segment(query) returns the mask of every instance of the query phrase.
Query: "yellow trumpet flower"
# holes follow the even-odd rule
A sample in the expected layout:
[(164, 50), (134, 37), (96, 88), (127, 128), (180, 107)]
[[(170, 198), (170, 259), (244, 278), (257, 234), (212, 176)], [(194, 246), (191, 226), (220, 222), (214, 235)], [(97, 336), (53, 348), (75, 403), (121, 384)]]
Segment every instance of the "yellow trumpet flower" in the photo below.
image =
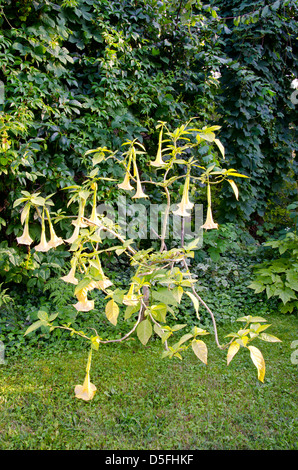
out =
[(100, 221), (97, 214), (97, 184), (94, 182), (93, 182), (91, 187), (93, 190), (93, 204), (90, 218), (88, 220), (96, 225), (100, 225)]
[(61, 279), (68, 283), (71, 283), (76, 285), (78, 284), (78, 280), (79, 279), (75, 278), (75, 274), (77, 261), (78, 260), (74, 259), (71, 262), (71, 269), (68, 275), (61, 277)]
[(69, 238), (64, 241), (71, 244), (79, 237), (80, 227), (79, 225), (76, 225), (73, 234), (70, 238)]
[(85, 379), (83, 385), (76, 385), (75, 388), (75, 394), (76, 398), (83, 399), (84, 401), (88, 401), (92, 400), (97, 389), (95, 385), (90, 382), (90, 370), (92, 354), (92, 349), (89, 354), (86, 370), (86, 374)]
[(153, 166), (158, 167), (162, 167), (166, 165), (166, 164), (162, 159), (162, 134), (163, 128), (162, 126), (159, 136), (159, 142), (158, 149), (155, 161), (149, 163)]
[(80, 198), (79, 207), (79, 212), (78, 217), (76, 220), (72, 221), (72, 224), (76, 226), (83, 227), (81, 228), (87, 227), (87, 224), (83, 222), (82, 221), (82, 217), (84, 217), (85, 206), (86, 204), (86, 200), (82, 198)]
[(50, 233), (50, 239), (48, 243), (52, 248), (54, 248), (64, 243), (63, 239), (61, 237), (57, 237), (57, 236), (54, 230), (53, 225), (50, 218), (50, 215), (47, 209), (46, 208), (46, 212), (49, 225)]
[(95, 261), (93, 261), (93, 265), (91, 269), (94, 271), (90, 273), (90, 274), (98, 279), (99, 277), (99, 280), (95, 280), (91, 282), (90, 287), (93, 288), (97, 288), (103, 290), (104, 290), (114, 284), (108, 279), (104, 273), (104, 272), (99, 258), (97, 254), (96, 257)]
[(52, 248), (46, 240), (46, 237), (45, 232), (46, 231), (42, 230), (40, 243), (36, 246), (35, 247), (35, 251), (43, 252), (47, 252), (48, 251)]
[(129, 191), (134, 189), (132, 185), (130, 183), (130, 176), (129, 172), (126, 172), (125, 177), (122, 183), (120, 184), (118, 184), (118, 188)]
[(22, 236), (18, 237), (17, 236), (17, 241), (19, 244), (30, 245), (33, 241), (34, 240), (30, 237), (29, 230), (29, 214), (26, 218), (25, 222), (24, 229)]
[(208, 182), (207, 191), (207, 201), (208, 205), (207, 210), (207, 215), (206, 220), (204, 224), (201, 228), (205, 228), (207, 230), (212, 229), (216, 229), (218, 228), (218, 224), (213, 221), (213, 219), (211, 207), (211, 190), (210, 185)]
[(174, 211), (173, 210), (173, 214), (178, 215), (184, 217), (190, 217), (190, 212), (189, 214), (188, 210), (191, 210), (194, 205), (189, 199), (189, 182), (190, 178), (187, 174), (183, 190), (183, 194), (181, 202), (178, 205), (177, 203), (178, 209)]
[(94, 300), (88, 300), (87, 295), (89, 289), (87, 288), (83, 288), (75, 294), (78, 300), (78, 302), (72, 306), (78, 311), (86, 312), (91, 310), (94, 309)]
[(144, 193), (142, 188), (136, 163), (135, 164), (135, 160), (134, 163), (134, 172), (137, 179), (137, 190), (134, 196), (132, 196), (133, 199), (138, 198), (148, 198), (148, 196)]
[(207, 230), (212, 229), (216, 229), (218, 228), (218, 224), (213, 221), (212, 211), (211, 210), (211, 206), (209, 206), (207, 210), (207, 215), (206, 220), (203, 226), (201, 227)]
[(134, 293), (134, 284), (131, 284), (131, 285), (128, 292), (123, 298), (123, 304), (128, 306), (132, 306), (137, 304), (138, 303), (138, 299), (136, 295)]
[(42, 215), (41, 236), (40, 243), (36, 246), (35, 247), (35, 251), (41, 252), (45, 252), (49, 251), (52, 247), (49, 244), (46, 239), (45, 229), (44, 210), (43, 211)]

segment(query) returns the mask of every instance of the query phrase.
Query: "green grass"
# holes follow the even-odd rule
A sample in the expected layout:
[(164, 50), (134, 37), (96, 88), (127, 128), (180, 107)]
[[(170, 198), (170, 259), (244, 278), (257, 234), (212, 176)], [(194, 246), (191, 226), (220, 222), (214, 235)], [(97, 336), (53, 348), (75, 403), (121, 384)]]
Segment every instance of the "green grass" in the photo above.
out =
[[(0, 366), (0, 449), (37, 450), (83, 449), (128, 450), (158, 450), (235, 449), (286, 450), (297, 449), (297, 365), (291, 362), (291, 343), (298, 339), (297, 320), (294, 316), (270, 316), (270, 333), (279, 337), (284, 342), (272, 344), (259, 341), (256, 345), (262, 350), (266, 363), (265, 384), (258, 382), (256, 369), (250, 359), (248, 351), (242, 348), (227, 368), (225, 354), (215, 347), (212, 336), (206, 340), (209, 349), (208, 366), (201, 364), (191, 351), (187, 351), (183, 361), (160, 359), (161, 346), (159, 341), (151, 341), (148, 347), (144, 347), (136, 341), (115, 345), (107, 345), (94, 352), (91, 371), (91, 380), (98, 388), (93, 400), (87, 403), (74, 397), (74, 386), (83, 383), (88, 350), (72, 350), (35, 349), (31, 354), (7, 358), (6, 364)], [(227, 333), (232, 327), (226, 327)]]

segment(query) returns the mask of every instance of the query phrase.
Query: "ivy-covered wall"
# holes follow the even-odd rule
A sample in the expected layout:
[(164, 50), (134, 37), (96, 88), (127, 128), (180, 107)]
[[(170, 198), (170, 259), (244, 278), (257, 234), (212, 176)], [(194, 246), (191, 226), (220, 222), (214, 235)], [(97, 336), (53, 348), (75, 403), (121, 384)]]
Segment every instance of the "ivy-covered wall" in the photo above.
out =
[[(297, 75), (297, 3), (293, 0), (269, 2), (265, 1), (212, 0), (208, 3), (197, 0), (166, 1), (154, 0), (0, 0), (0, 77), (4, 90), (0, 120), (0, 206), (1, 242), (12, 246), (22, 229), (17, 210), (11, 207), (22, 189), (51, 193), (81, 179), (91, 160), (83, 155), (88, 149), (105, 145), (116, 150), (126, 138), (138, 138), (150, 152), (156, 143), (155, 124), (162, 119), (173, 126), (195, 115), (203, 125), (218, 123), (223, 126), (219, 137), (225, 145), (227, 162), (249, 176), (249, 182), (243, 184), (238, 206), (228, 185), (216, 208), (221, 221), (233, 220), (240, 216), (248, 225), (256, 215), (262, 216), (268, 200), (273, 198), (283, 183), (297, 174), (297, 166), (292, 159), (296, 136), (297, 107), (291, 101), (291, 82)], [(201, 155), (203, 163), (209, 163), (213, 157), (206, 146)], [(107, 177), (113, 175), (115, 168), (106, 165), (102, 170)], [(107, 199), (113, 196), (103, 184), (100, 195)], [(65, 209), (63, 192), (61, 192), (60, 209)]]

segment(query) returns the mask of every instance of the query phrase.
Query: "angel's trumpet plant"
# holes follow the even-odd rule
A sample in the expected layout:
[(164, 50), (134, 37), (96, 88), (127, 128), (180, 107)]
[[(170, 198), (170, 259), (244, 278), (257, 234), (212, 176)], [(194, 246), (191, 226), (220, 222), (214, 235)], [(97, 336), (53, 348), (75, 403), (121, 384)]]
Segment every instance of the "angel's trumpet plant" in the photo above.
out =
[(36, 246), (35, 247), (35, 251), (41, 252), (45, 252), (49, 251), (52, 247), (47, 241), (46, 239), (45, 226), (45, 211), (43, 208), (42, 217), (41, 230), (41, 234), (40, 243)]
[(211, 190), (209, 182), (208, 181), (207, 192), (207, 202), (208, 206), (207, 207), (207, 215), (206, 220), (203, 226), (201, 227), (207, 230), (212, 229), (216, 229), (218, 228), (218, 224), (213, 221), (213, 219), (211, 207)]
[(190, 178), (189, 173), (186, 177), (186, 178), (183, 190), (183, 194), (181, 202), (178, 205), (177, 203), (178, 209), (174, 211), (173, 210), (173, 214), (178, 215), (184, 217), (189, 217), (190, 215), (188, 211), (192, 209), (194, 205), (189, 199), (189, 184)]
[(25, 220), (24, 230), (22, 236), (18, 237), (17, 238), (17, 242), (20, 244), (28, 245), (30, 246), (33, 241), (34, 240), (30, 237), (29, 230), (29, 211)]
[(92, 348), (91, 350), (88, 359), (86, 370), (86, 374), (85, 379), (83, 385), (76, 385), (75, 388), (75, 394), (76, 398), (83, 399), (84, 401), (88, 401), (92, 400), (97, 389), (95, 385), (90, 382), (90, 371), (92, 355)]

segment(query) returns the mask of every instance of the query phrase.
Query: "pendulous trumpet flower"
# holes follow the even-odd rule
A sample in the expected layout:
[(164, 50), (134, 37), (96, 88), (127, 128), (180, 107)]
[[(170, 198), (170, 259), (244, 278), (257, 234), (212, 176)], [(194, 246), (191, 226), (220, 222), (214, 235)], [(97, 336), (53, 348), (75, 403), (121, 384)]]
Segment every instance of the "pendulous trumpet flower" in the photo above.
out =
[(134, 293), (134, 284), (131, 284), (131, 285), (128, 292), (123, 298), (123, 304), (129, 306), (133, 306), (137, 304), (139, 300), (138, 299), (136, 295)]
[(19, 244), (30, 245), (33, 241), (34, 240), (30, 237), (29, 230), (29, 214), (28, 214), (25, 220), (24, 230), (22, 236), (18, 237), (17, 236), (17, 241)]
[(207, 211), (207, 215), (206, 220), (204, 224), (201, 228), (203, 228), (207, 230), (212, 229), (216, 229), (218, 228), (218, 224), (213, 221), (213, 219), (211, 207), (211, 191), (210, 184), (208, 184), (207, 191), (207, 200), (208, 204)]
[(57, 236), (54, 230), (53, 225), (51, 221), (49, 212), (46, 208), (46, 212), (49, 225), (50, 233), (50, 239), (48, 243), (52, 248), (54, 248), (64, 243), (63, 239), (61, 237), (57, 237)]
[(86, 370), (86, 374), (85, 379), (83, 385), (76, 385), (75, 388), (75, 394), (76, 398), (83, 399), (84, 401), (88, 401), (92, 400), (97, 389), (95, 385), (90, 382), (90, 370), (92, 354), (92, 349), (89, 354)]
[(125, 190), (126, 190), (130, 191), (134, 189), (132, 185), (130, 183), (130, 175), (128, 171), (127, 171), (125, 175), (125, 177), (122, 183), (120, 184), (118, 184), (118, 188)]
[(96, 255), (94, 260), (92, 260), (90, 274), (96, 278), (96, 280), (93, 280), (88, 287), (93, 288), (97, 288), (103, 290), (104, 290), (109, 287), (113, 284), (104, 273), (99, 257)]
[(137, 190), (134, 196), (132, 196), (133, 199), (140, 198), (148, 198), (148, 196), (144, 193), (142, 188), (136, 163), (135, 164), (135, 160), (134, 163), (134, 171), (137, 181)]
[(84, 217), (85, 206), (86, 204), (86, 199), (82, 198), (80, 198), (79, 207), (79, 212), (78, 217), (76, 220), (72, 221), (72, 224), (76, 226), (83, 227), (81, 228), (87, 227), (87, 223), (86, 225), (82, 220), (82, 217)]
[(75, 258), (71, 260), (71, 269), (68, 275), (61, 277), (61, 279), (68, 283), (71, 283), (76, 285), (78, 284), (78, 280), (75, 276), (76, 267), (77, 263), (77, 259)]
[(203, 226), (201, 227), (207, 230), (210, 229), (216, 229), (218, 228), (218, 224), (213, 221), (212, 211), (210, 205), (207, 210), (207, 215), (206, 220)]
[(78, 302), (72, 306), (78, 311), (86, 312), (91, 310), (94, 309), (94, 300), (88, 300), (87, 296), (88, 290), (92, 290), (87, 288), (90, 286), (87, 287), (80, 290), (75, 294), (78, 300)]
[(183, 194), (181, 202), (178, 205), (177, 203), (178, 209), (174, 211), (173, 210), (173, 214), (178, 215), (184, 217), (188, 217), (191, 215), (188, 211), (192, 209), (194, 205), (193, 203), (189, 201), (189, 186), (190, 176), (188, 175), (187, 174), (183, 190)]
[(93, 191), (93, 202), (91, 215), (89, 219), (89, 221), (98, 226), (99, 224), (100, 226), (100, 221), (97, 214), (97, 203), (96, 205), (97, 199), (97, 184), (94, 182), (91, 187), (92, 187)]
[(79, 225), (76, 225), (72, 236), (64, 241), (71, 244), (79, 237), (80, 227)]
[(156, 158), (153, 162), (150, 162), (151, 165), (157, 167), (162, 167), (166, 165), (166, 164), (162, 159), (162, 141), (163, 125), (162, 127), (159, 136), (159, 142), (158, 149), (157, 153)]
[(43, 210), (42, 215), (41, 232), (41, 236), (40, 243), (36, 246), (35, 247), (35, 251), (42, 252), (46, 252), (50, 250), (52, 248), (46, 240), (45, 227), (45, 219), (44, 214), (45, 210)]

